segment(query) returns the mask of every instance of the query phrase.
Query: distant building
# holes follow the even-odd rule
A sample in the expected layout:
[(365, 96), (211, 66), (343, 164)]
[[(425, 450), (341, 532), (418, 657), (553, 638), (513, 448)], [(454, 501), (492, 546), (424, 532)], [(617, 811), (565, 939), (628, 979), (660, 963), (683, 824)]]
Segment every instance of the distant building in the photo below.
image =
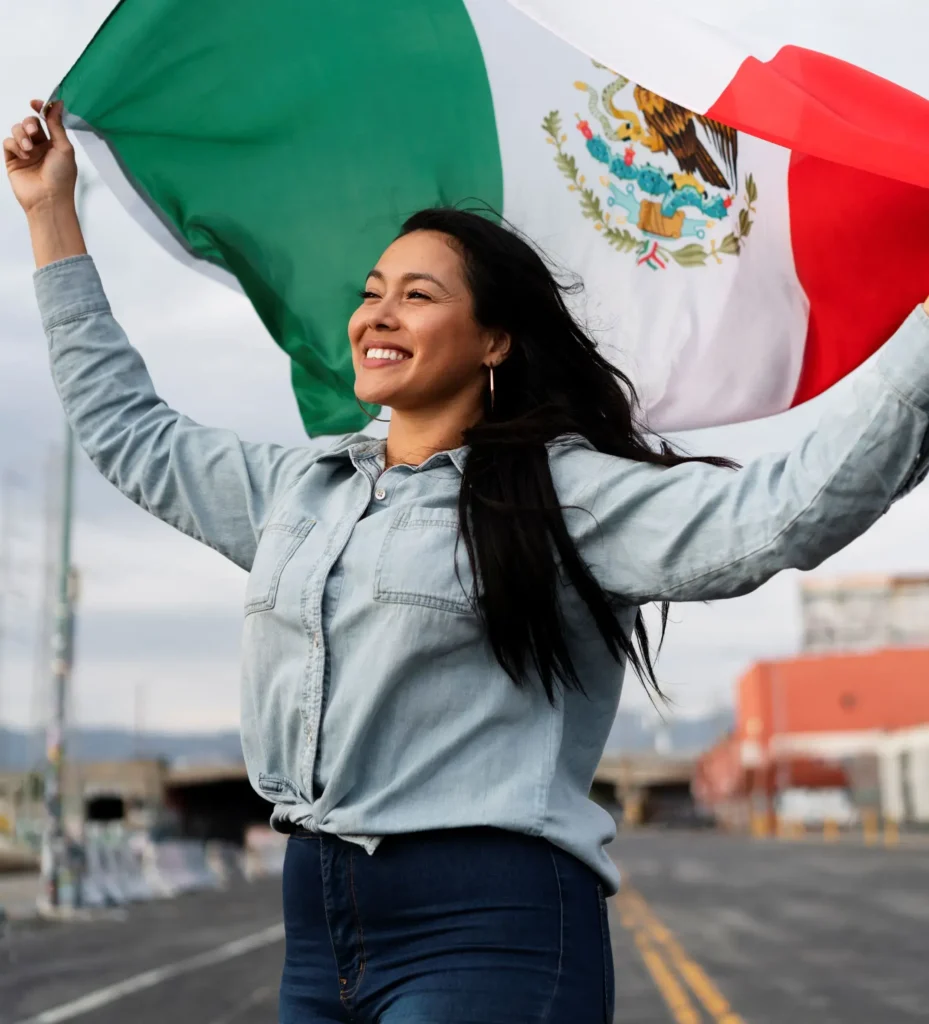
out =
[(929, 723), (912, 729), (901, 730), (886, 737), (879, 748), (879, 779), (882, 807), (886, 816), (899, 822), (929, 825)]
[[(162, 803), (169, 770), (166, 762), (156, 759), (89, 763), (66, 762), (63, 784), (63, 802), (67, 818), (79, 821), (86, 801), (102, 794), (119, 796), (125, 803), (128, 819), (145, 818), (150, 809)], [(44, 818), (44, 777), (38, 772), (0, 771), (0, 804), (6, 808), (7, 829), (10, 833), (41, 829)]]
[[(156, 828), (195, 838), (241, 841), (249, 825), (267, 823), (272, 808), (250, 786), (244, 764), (214, 764), (171, 766), (159, 758), (88, 763), (67, 762), (63, 782), (63, 799), (66, 821), (72, 834), (78, 834), (85, 816), (118, 815), (131, 828)], [(44, 820), (43, 777), (36, 772), (0, 772), (0, 837), (5, 832), (27, 841), (37, 835)]]
[(743, 824), (752, 813), (771, 808), (775, 795), (796, 789), (849, 788), (859, 806), (872, 808), (897, 821), (929, 825), (929, 652), (929, 648), (884, 649), (860, 654), (809, 654), (797, 658), (757, 663), (738, 682), (735, 730), (699, 760), (694, 785), (695, 798), (735, 825)]
[(849, 652), (897, 647), (929, 646), (929, 575), (869, 575), (830, 580), (812, 577), (805, 580), (801, 589), (803, 640), (803, 653)]

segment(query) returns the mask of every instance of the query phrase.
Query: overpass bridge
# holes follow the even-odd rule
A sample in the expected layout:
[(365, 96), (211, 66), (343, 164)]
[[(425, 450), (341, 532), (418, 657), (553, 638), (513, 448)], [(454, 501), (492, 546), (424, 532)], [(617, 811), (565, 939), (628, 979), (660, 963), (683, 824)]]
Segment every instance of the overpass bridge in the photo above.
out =
[[(122, 819), (139, 827), (160, 826), (175, 834), (203, 840), (218, 839), (241, 843), (250, 825), (267, 824), (271, 806), (250, 787), (244, 764), (170, 765), (155, 758), (124, 762), (70, 763), (66, 766), (65, 804), (73, 820), (86, 816), (94, 820)], [(625, 822), (632, 825), (658, 819), (671, 808), (678, 813), (683, 806), (691, 807), (690, 782), (694, 767), (693, 759), (667, 758), (653, 753), (604, 758), (597, 769), (591, 796), (606, 805), (621, 807)], [(41, 780), (28, 773), (8, 773), (0, 778), (0, 792), (8, 788), (22, 818), (42, 819)]]
[(607, 756), (602, 759), (596, 773), (591, 795), (600, 802), (617, 805), (621, 808), (624, 822), (629, 825), (644, 824), (670, 816), (693, 815), (695, 809), (690, 787), (696, 763), (695, 758), (663, 756), (654, 752), (622, 756)]
[[(173, 768), (167, 772), (164, 782), (165, 804), (177, 814), (185, 834), (204, 839), (213, 838), (240, 841), (248, 825), (267, 823), (271, 806), (251, 789), (244, 765)], [(601, 803), (621, 807), (624, 822), (632, 826), (670, 818), (694, 815), (694, 806), (690, 788), (696, 762), (694, 758), (662, 756), (656, 753), (604, 757), (597, 768), (591, 795)]]

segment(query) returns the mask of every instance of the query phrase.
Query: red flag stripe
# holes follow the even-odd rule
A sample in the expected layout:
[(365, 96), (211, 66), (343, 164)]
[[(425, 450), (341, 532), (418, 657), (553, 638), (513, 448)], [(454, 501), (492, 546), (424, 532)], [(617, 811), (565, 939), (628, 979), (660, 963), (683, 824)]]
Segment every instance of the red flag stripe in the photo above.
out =
[(895, 330), (917, 304), (924, 301), (929, 290), (929, 190), (814, 157), (792, 153), (788, 181), (792, 247), (798, 279), (809, 300), (810, 310), (802, 367), (793, 405), (799, 404), (826, 390), (868, 358)]
[(792, 150), (929, 188), (929, 101), (860, 67), (812, 50), (786, 45), (768, 62), (749, 56), (706, 115), (741, 130)]

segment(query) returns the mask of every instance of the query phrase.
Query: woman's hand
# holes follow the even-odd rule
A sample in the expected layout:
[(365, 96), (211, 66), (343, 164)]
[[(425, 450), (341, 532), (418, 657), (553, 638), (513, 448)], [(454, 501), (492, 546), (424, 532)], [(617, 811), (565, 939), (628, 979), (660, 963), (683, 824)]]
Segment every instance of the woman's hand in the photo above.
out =
[[(75, 208), (77, 169), (74, 151), (62, 124), (62, 104), (58, 102), (48, 110), (46, 121), (48, 136), (36, 116), (29, 117), (12, 128), (12, 135), (3, 141), (5, 165), (14, 194), (27, 215), (36, 263), (39, 268), (68, 257), (86, 254), (86, 248)], [(32, 100), (30, 105), (38, 114), (44, 104), (39, 100)]]
[[(32, 116), (13, 126), (12, 135), (4, 140), (3, 147), (6, 168), (14, 194), (27, 215), (42, 207), (73, 206), (77, 172), (74, 150), (62, 124), (62, 105), (60, 101), (50, 108), (47, 114), (48, 136), (43, 128), (38, 117)], [(42, 100), (32, 100), (30, 106), (38, 113), (43, 107)]]

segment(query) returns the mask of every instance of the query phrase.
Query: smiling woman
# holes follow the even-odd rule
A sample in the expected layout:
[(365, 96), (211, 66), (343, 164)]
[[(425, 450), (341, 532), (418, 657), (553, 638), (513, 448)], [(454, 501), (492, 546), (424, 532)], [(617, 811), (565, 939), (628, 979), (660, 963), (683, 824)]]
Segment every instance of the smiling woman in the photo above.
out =
[(844, 395), (795, 451), (754, 461), (739, 472), (723, 460), (687, 458), (638, 427), (634, 390), (567, 310), (564, 287), (532, 244), (484, 214), (454, 209), (427, 209), (411, 217), (371, 271), (348, 327), (357, 398), (393, 408), (387, 442), (350, 434), (326, 450), (246, 443), (230, 432), (196, 424), (160, 401), (144, 364), (115, 320), (74, 214), (75, 164), (58, 108), (50, 110), (46, 133), (36, 116), (16, 125), (3, 146), (11, 184), (28, 217), (37, 265), (34, 282), (59, 394), (76, 435), (102, 473), (137, 504), (249, 570), (243, 638), (242, 739), (251, 782), (273, 805), (272, 824), (290, 835), (284, 880), (287, 951), (281, 990), (280, 1021), (602, 1024), (612, 1019), (613, 979), (605, 896), (618, 888), (618, 871), (603, 847), (616, 835), (611, 816), (589, 800), (589, 787), (616, 712), (627, 661), (657, 690), (640, 609), (647, 601), (707, 600), (744, 594), (786, 567), (810, 568), (858, 536), (929, 472), (929, 316), (917, 308), (860, 378), (854, 403)]
[[(415, 219), (385, 252), (368, 277), (360, 306), (348, 323), (356, 376), (354, 393), (363, 402), (390, 407), (400, 423), (393, 429), (395, 442), (414, 445), (416, 450), (398, 451), (398, 444), (388, 444), (388, 459), (417, 463), (433, 452), (460, 446), (462, 424), (473, 425), (483, 417), (483, 397), (492, 369), (506, 358), (510, 347), (509, 335), (497, 328), (484, 326), (477, 321), (462, 252), (454, 237), (438, 229), (417, 230)], [(414, 414), (416, 422), (407, 430), (410, 414)]]

